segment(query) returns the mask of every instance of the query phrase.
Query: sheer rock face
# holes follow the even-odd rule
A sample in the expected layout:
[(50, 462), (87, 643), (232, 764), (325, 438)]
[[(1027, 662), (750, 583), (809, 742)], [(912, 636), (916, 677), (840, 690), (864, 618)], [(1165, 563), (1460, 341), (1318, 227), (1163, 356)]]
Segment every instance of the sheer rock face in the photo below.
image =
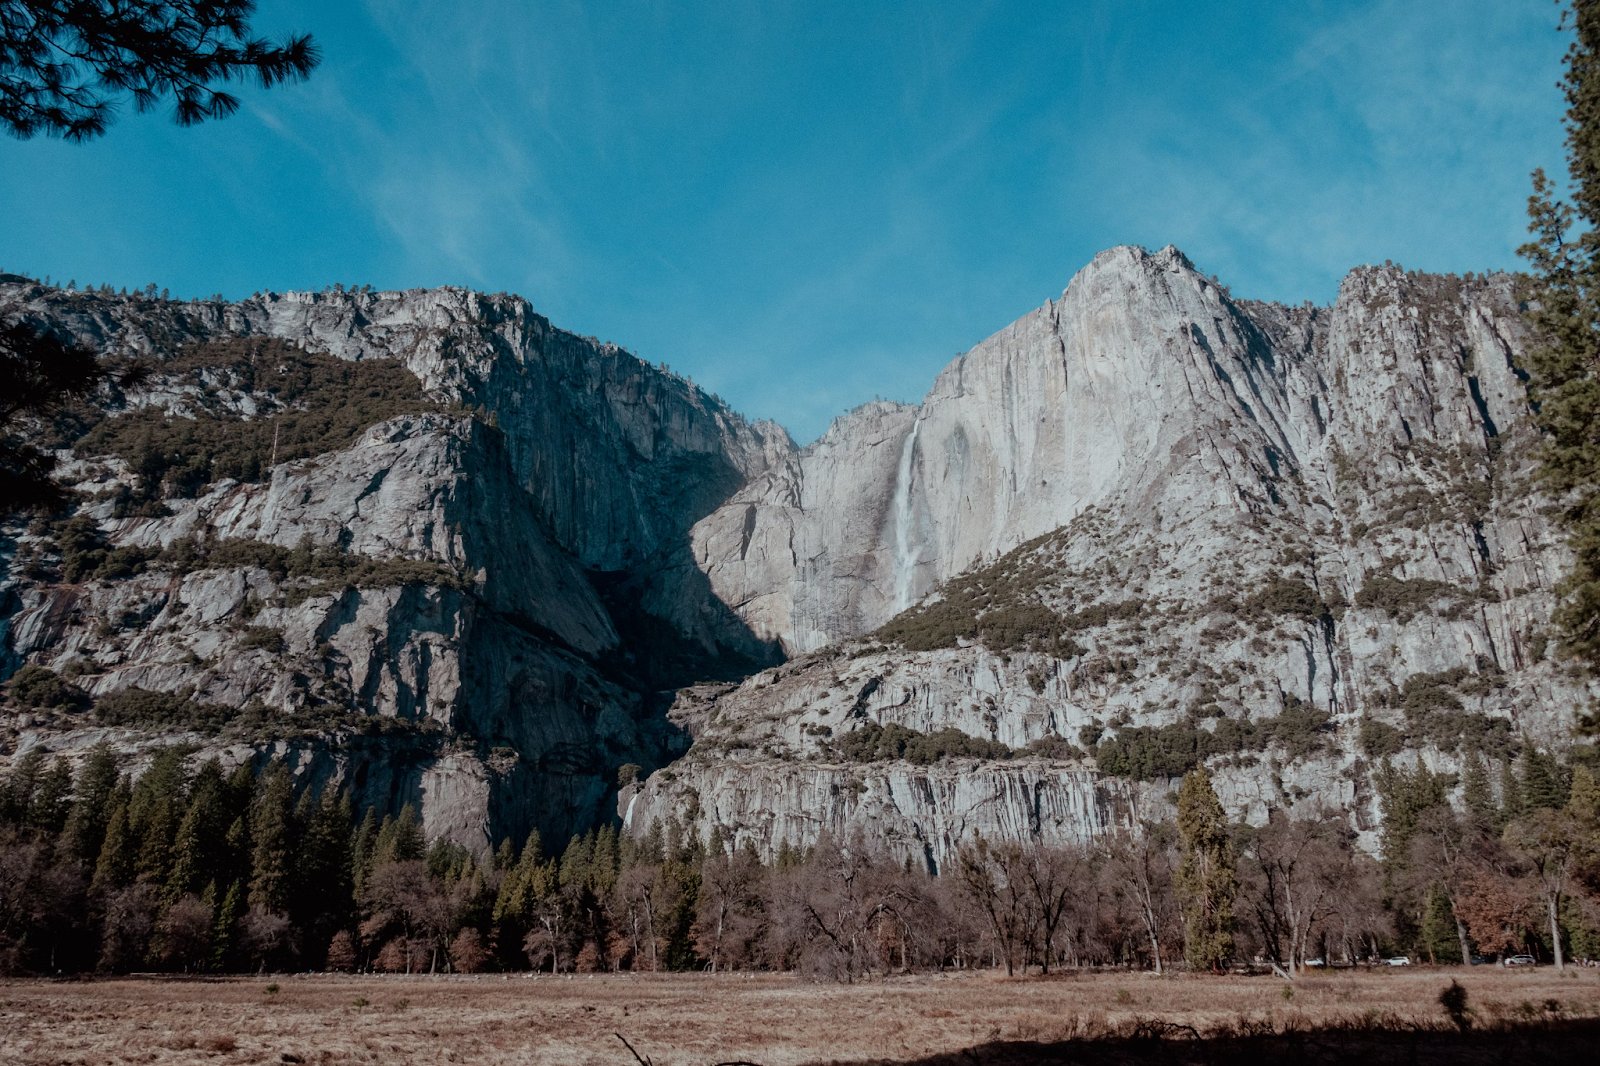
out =
[[(1046, 736), (1082, 744), (1087, 731), (1181, 724), (1214, 732), (1217, 715), (1259, 723), (1300, 707), (1327, 717), (1296, 743), (1276, 742), (1208, 760), (1226, 805), (1257, 822), (1273, 807), (1350, 809), (1373, 845), (1378, 813), (1373, 756), (1360, 750), (1365, 717), (1411, 734), (1395, 759), (1458, 772), (1475, 728), (1563, 750), (1586, 684), (1543, 656), (1545, 627), (1567, 556), (1531, 484), (1532, 428), (1516, 361), (1524, 338), (1507, 276), (1464, 280), (1407, 274), (1398, 268), (1358, 268), (1332, 308), (1290, 308), (1233, 300), (1177, 253), (1120, 248), (1098, 255), (1061, 296), (949, 364), (919, 407), (872, 404), (836, 421), (824, 438), (750, 484), (695, 528), (696, 553), (716, 589), (760, 635), (780, 640), (799, 659), (714, 699), (714, 717), (686, 691), (673, 712), (699, 735), (687, 758), (643, 785), (626, 812), (635, 830), (686, 809), (771, 853), (786, 833), (797, 846), (860, 821), (899, 826), (896, 848), (941, 862), (951, 845), (950, 826), (1059, 840), (1030, 809), (1086, 809), (1056, 762), (970, 763), (953, 798), (932, 802), (926, 789), (891, 786), (879, 766), (841, 762), (835, 741), (869, 722), (931, 732), (950, 727), (1020, 749)], [(1004, 557), (986, 587), (1021, 586), (1020, 599), (1078, 615), (1074, 653), (983, 646), (963, 638), (946, 650), (907, 652), (856, 641), (951, 578)], [(1174, 781), (1157, 773), (1120, 807), (1097, 802), (1080, 829), (1160, 815)], [(1269, 596), (1275, 581), (1301, 582), (1320, 605), (1289, 609)], [(1026, 801), (1012, 785), (1037, 775)], [(912, 776), (951, 774), (950, 761)]]
[[(276, 467), (262, 484), (219, 483), (160, 518), (113, 518), (108, 491), (134, 478), (120, 461), (74, 460), (65, 467), (114, 545), (161, 546), (200, 530), (292, 548), (306, 538), (373, 559), (436, 562), (462, 576), (439, 586), (327, 588), (297, 599), (288, 580), (251, 566), (63, 585), (12, 574), (3, 592), (7, 665), (95, 662), (80, 684), (97, 697), (132, 686), (283, 715), (328, 706), (415, 723), (406, 734), (232, 743), (189, 737), (232, 760), (281, 755), (308, 781), (341, 783), (382, 808), (419, 800), (427, 827), (476, 847), (536, 825), (555, 840), (617, 807), (635, 832), (674, 816), (773, 851), (859, 826), (934, 865), (970, 835), (1067, 841), (1163, 814), (1173, 780), (1108, 778), (1062, 746), (1140, 726), (1268, 721), (1295, 707), (1314, 711), (1310, 732), (1209, 759), (1225, 804), (1259, 822), (1269, 807), (1345, 806), (1369, 832), (1377, 815), (1372, 766), (1358, 739), (1367, 717), (1413, 734), (1397, 758), (1456, 771), (1466, 743), (1416, 708), (1440, 708), (1548, 747), (1563, 747), (1584, 685), (1543, 656), (1545, 627), (1567, 556), (1530, 486), (1532, 431), (1515, 363), (1523, 340), (1508, 277), (1458, 280), (1361, 267), (1329, 309), (1237, 302), (1176, 252), (1117, 248), (1095, 258), (1061, 295), (948, 365), (920, 405), (867, 403), (801, 449), (776, 425), (746, 422), (691, 385), (615, 347), (556, 330), (518, 298), (457, 290), (265, 294), (232, 305), (76, 294), (0, 279), (0, 311), (51, 323), (110, 354), (166, 355), (184, 343), (221, 336), (272, 336), (347, 359), (400, 358), (442, 409), (375, 425), (346, 450)], [(1076, 618), (1067, 645), (957, 639), (913, 652), (862, 638), (996, 560), (1008, 596)], [(861, 764), (842, 760), (834, 745), (868, 723), (961, 732), (1018, 749), (1046, 740), (1050, 756)], [(767, 667), (739, 684), (670, 690), (656, 663), (687, 648), (706, 662)], [(149, 733), (19, 723), (18, 751), (39, 743), (73, 752), (106, 734), (131, 753), (153, 742)], [(610, 781), (626, 761), (659, 771), (618, 795)], [(1299, 582), (1317, 606), (1275, 601), (1272, 582)], [(246, 644), (260, 628), (282, 632), (282, 651)], [(160, 381), (138, 403), (182, 404)]]
[[(1336, 458), (1380, 460), (1388, 479), (1408, 477), (1398, 453), (1415, 438), (1446, 449), (1464, 449), (1486, 482), (1490, 440), (1525, 421), (1526, 399), (1511, 362), (1521, 328), (1505, 277), (1469, 284), (1443, 296), (1395, 269), (1363, 268), (1349, 277), (1334, 308), (1313, 310), (1234, 302), (1171, 247), (1157, 254), (1120, 247), (1097, 256), (1057, 300), (1015, 322), (945, 368), (919, 408), (874, 402), (838, 419), (820, 440), (755, 479), (695, 528), (696, 555), (722, 599), (793, 655), (872, 630), (949, 578), (1098, 507), (1171, 529), (1198, 522), (1215, 528), (1252, 515), (1298, 523), (1359, 521), (1371, 493), (1353, 509), (1312, 502), (1336, 497)], [(1463, 555), (1450, 577), (1477, 572)], [(1473, 370), (1463, 371), (1463, 352), (1472, 352)], [(1307, 489), (1286, 497), (1284, 481)]]

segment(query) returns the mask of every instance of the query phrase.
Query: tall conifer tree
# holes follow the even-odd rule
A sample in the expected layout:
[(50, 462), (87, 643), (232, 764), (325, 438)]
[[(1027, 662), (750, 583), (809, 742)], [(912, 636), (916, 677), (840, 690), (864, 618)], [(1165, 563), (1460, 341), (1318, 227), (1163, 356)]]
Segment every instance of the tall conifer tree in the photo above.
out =
[(73, 804), (67, 820), (65, 852), (84, 864), (94, 865), (103, 845), (113, 794), (117, 787), (119, 776), (116, 755), (108, 743), (101, 742), (92, 749), (75, 782)]
[(293, 786), (290, 771), (282, 761), (274, 760), (262, 777), (260, 794), (252, 811), (251, 824), (252, 849), (251, 872), (248, 900), (249, 906), (276, 914), (286, 912), (290, 887), (290, 867), (295, 837), (293, 813)]
[(1464, 768), (1462, 800), (1464, 805), (1471, 814), (1485, 823), (1491, 823), (1499, 812), (1482, 752), (1473, 751), (1468, 754)]
[(211, 759), (197, 773), (183, 820), (179, 825), (173, 849), (172, 873), (168, 883), (166, 897), (170, 903), (186, 893), (197, 893), (208, 883), (219, 876), (226, 857), (226, 834), (229, 823), (226, 802), (226, 788), (217, 759)]
[(1185, 955), (1190, 967), (1197, 970), (1220, 970), (1233, 956), (1234, 902), (1238, 888), (1233, 849), (1224, 810), (1203, 767), (1190, 771), (1182, 781), (1178, 799), (1178, 824), (1183, 856), (1174, 881), (1181, 903), (1186, 932)]
[(1559, 768), (1552, 757), (1530, 744), (1524, 750), (1522, 761), (1521, 786), (1521, 795), (1524, 808), (1529, 813), (1543, 809), (1557, 809), (1565, 806), (1566, 798)]
[(91, 887), (98, 894), (120, 889), (133, 880), (136, 841), (129, 816), (131, 798), (129, 785), (124, 779), (113, 792), (108, 803), (110, 811)]
[(1544, 433), (1540, 475), (1557, 500), (1575, 559), (1554, 618), (1567, 647), (1591, 667), (1600, 662), (1600, 0), (1573, 0), (1565, 22), (1577, 32), (1568, 53), (1564, 81), (1570, 204), (1557, 201), (1555, 186), (1541, 169), (1535, 171), (1529, 206), (1531, 241), (1520, 249), (1532, 270), (1523, 295), (1532, 302), (1529, 317), (1541, 340), (1529, 350), (1530, 393), (1537, 405), (1535, 419)]

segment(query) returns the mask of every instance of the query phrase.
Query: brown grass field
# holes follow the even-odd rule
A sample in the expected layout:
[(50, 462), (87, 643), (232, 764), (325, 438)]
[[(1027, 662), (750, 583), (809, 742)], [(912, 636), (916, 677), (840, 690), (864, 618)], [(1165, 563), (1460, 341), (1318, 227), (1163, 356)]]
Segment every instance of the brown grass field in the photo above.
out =
[[(1012, 979), (990, 974), (912, 976), (847, 986), (808, 983), (788, 976), (625, 975), (404, 977), (301, 975), (216, 979), (137, 978), (78, 981), (13, 980), (0, 982), (0, 1062), (14, 1064), (214, 1063), (506, 1063), (639, 1065), (615, 1034), (621, 1033), (649, 1066), (698, 1066), (735, 1061), (772, 1066), (829, 1061), (1052, 1062), (1222, 1062), (1389, 1061), (1370, 1051), (1423, 1040), (1421, 1061), (1591, 1062), (1600, 1025), (1600, 970), (1514, 971), (1483, 967), (1337, 973), (1301, 978), (1286, 999), (1283, 980), (1267, 977), (1164, 977), (1127, 973)], [(1458, 1035), (1436, 999), (1453, 977), (1467, 988), (1476, 1026), (1470, 1035)], [(1342, 1034), (1336, 1049), (1325, 1041), (1328, 1033)], [(1394, 1061), (1419, 1061), (1415, 1048)]]

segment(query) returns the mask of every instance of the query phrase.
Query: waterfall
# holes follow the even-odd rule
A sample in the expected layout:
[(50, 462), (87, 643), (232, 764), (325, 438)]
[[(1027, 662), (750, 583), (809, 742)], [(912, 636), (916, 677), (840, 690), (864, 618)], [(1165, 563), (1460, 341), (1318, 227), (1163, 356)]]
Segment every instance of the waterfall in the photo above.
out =
[(912, 520), (911, 485), (913, 473), (913, 457), (920, 426), (920, 412), (905, 441), (900, 458), (893, 504), (895, 528), (895, 583), (894, 610), (897, 614), (911, 606), (913, 582), (920, 549), (912, 545)]

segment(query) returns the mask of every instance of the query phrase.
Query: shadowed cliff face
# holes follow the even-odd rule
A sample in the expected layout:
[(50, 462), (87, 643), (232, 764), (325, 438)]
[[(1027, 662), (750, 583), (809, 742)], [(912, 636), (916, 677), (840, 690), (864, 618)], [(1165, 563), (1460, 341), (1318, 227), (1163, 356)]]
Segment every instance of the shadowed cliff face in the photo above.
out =
[[(1371, 767), (1382, 756), (1458, 772), (1469, 751), (1499, 761), (1528, 741), (1561, 750), (1586, 684), (1547, 658), (1545, 629), (1566, 557), (1529, 484), (1534, 438), (1516, 365), (1522, 327), (1505, 275), (1466, 280), (1360, 267), (1328, 309), (1238, 302), (1176, 252), (1118, 248), (1098, 255), (1061, 295), (948, 365), (920, 405), (865, 404), (801, 450), (774, 424), (749, 424), (695, 387), (614, 347), (556, 330), (518, 298), (465, 292), (269, 294), (234, 304), (184, 304), (0, 283), (0, 311), (50, 323), (113, 356), (169, 357), (182, 346), (219, 338), (272, 338), (346, 360), (396, 358), (417, 377), (422, 410), (369, 426), (345, 449), (275, 466), (259, 484), (222, 480), (138, 511), (139, 457), (79, 454), (63, 467), (110, 552), (141, 550), (136, 566), (66, 573), (66, 528), (8, 529), (13, 563), (4, 593), (6, 660), (67, 671), (96, 699), (135, 687), (239, 712), (220, 733), (117, 720), (112, 735), (129, 750), (181, 736), (236, 759), (284, 754), (308, 781), (344, 783), (381, 808), (420, 798), (428, 828), (477, 847), (537, 825), (555, 840), (617, 810), (635, 831), (676, 816), (771, 852), (862, 824), (931, 865), (970, 835), (1068, 841), (1164, 813), (1182, 742), (1203, 749), (1229, 809), (1259, 821), (1270, 807), (1347, 807), (1370, 836), (1377, 812)], [(179, 413), (205, 403), (266, 418), (275, 401), (226, 377), (158, 377), (148, 394), (125, 399)], [(861, 756), (850, 735), (891, 726), (927, 736), (948, 728), (1000, 747), (925, 763)], [(82, 750), (99, 735), (92, 717), (18, 711), (13, 744)], [(262, 548), (182, 562), (189, 539)], [(284, 561), (302, 542), (347, 553), (331, 563)], [(660, 772), (617, 795), (615, 770), (627, 762)], [(1195, 731), (1244, 739), (1196, 746)], [(388, 736), (364, 736), (377, 720), (400, 723)]]

